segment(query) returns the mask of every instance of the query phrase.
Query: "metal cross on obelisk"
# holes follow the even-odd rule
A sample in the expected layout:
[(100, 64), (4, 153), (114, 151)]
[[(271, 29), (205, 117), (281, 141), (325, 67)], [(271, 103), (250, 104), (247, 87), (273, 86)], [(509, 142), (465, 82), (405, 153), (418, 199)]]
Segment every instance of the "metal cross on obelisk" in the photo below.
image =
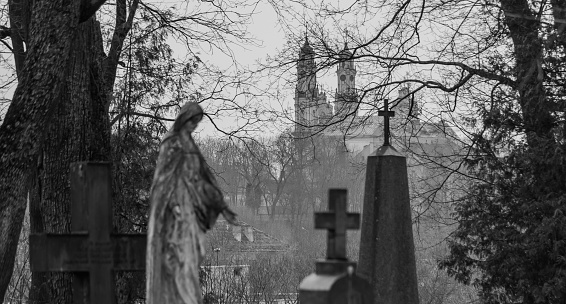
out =
[(395, 112), (393, 111), (389, 111), (389, 108), (388, 99), (384, 99), (384, 110), (382, 111), (378, 111), (378, 116), (384, 116), (384, 132), (383, 130), (384, 138), (384, 142), (383, 146), (390, 146), (390, 129), (389, 118), (395, 116)]
[(411, 209), (407, 168), (407, 158), (390, 146), (390, 134), (389, 117), (395, 116), (393, 112), (389, 110), (388, 100), (385, 100), (384, 110), (379, 112), (379, 116), (384, 116), (384, 145), (376, 150), (374, 154), (368, 156), (367, 165), (359, 256), (359, 275), (370, 280), (375, 297), (375, 303), (386, 304), (418, 304), (419, 300), (412, 226)]

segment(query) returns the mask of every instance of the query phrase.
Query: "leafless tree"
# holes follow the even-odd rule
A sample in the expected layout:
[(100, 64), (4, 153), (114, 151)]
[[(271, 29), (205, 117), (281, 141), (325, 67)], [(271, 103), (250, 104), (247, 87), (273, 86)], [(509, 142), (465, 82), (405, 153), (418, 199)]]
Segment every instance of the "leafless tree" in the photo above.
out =
[[(30, 195), (30, 223), (32, 232), (68, 232), (69, 226), (67, 175), (70, 161), (105, 160), (123, 161), (123, 149), (112, 150), (110, 143), (112, 130), (118, 131), (118, 139), (127, 137), (132, 122), (145, 118), (157, 126), (167, 120), (168, 108), (174, 110), (180, 101), (192, 96), (196, 101), (230, 102), (224, 89), (240, 81), (236, 78), (221, 78), (219, 73), (209, 73), (218, 84), (207, 90), (183, 87), (187, 80), (178, 74), (194, 75), (199, 62), (195, 52), (201, 42), (230, 53), (226, 45), (227, 41), (247, 42), (245, 28), (239, 26), (249, 18), (251, 12), (246, 7), (255, 3), (200, 3), (190, 7), (182, 3), (176, 8), (159, 6), (150, 2), (118, 0), (103, 7), (97, 21), (91, 17), (104, 1), (82, 1), (80, 6), (76, 3), (22, 0), (7, 2), (8, 14), (1, 15), (10, 21), (10, 27), (3, 27), (2, 41), (4, 49), (12, 53), (18, 80), (18, 86), (2, 122), (0, 139), (2, 203), (0, 234), (3, 240), (0, 244), (0, 296), (3, 298), (10, 279), (28, 192)], [(69, 302), (71, 296), (69, 276), (32, 274), (33, 285), (44, 287), (32, 289), (32, 299)], [(191, 54), (186, 61), (174, 62), (171, 58), (171, 51), (163, 39), (171, 36), (181, 41)], [(119, 229), (137, 229), (123, 215), (118, 214), (115, 223)], [(154, 94), (165, 93), (172, 95), (172, 101), (162, 107), (163, 99)], [(215, 104), (212, 113), (207, 117), (212, 117), (224, 108)], [(168, 66), (158, 66), (156, 61), (166, 57)], [(147, 82), (160, 78), (154, 88), (148, 88)], [(126, 295), (119, 298), (120, 302), (135, 300)], [(149, 110), (140, 111), (140, 106), (146, 106)], [(123, 197), (117, 196), (118, 207)], [(243, 12), (233, 9), (239, 5)]]

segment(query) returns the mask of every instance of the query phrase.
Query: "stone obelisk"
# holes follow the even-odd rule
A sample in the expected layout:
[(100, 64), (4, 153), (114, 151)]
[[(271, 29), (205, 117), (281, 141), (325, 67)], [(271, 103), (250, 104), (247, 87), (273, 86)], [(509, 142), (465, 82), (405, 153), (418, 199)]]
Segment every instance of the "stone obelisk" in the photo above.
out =
[(362, 219), (358, 274), (369, 280), (374, 292), (374, 303), (385, 304), (419, 304), (414, 245), (408, 184), (406, 158), (391, 146), (389, 140), (389, 117), (394, 116), (394, 112), (388, 110), (388, 101), (385, 100), (384, 111), (379, 111), (379, 115), (384, 117), (384, 145), (368, 156), (366, 174), (364, 201)]

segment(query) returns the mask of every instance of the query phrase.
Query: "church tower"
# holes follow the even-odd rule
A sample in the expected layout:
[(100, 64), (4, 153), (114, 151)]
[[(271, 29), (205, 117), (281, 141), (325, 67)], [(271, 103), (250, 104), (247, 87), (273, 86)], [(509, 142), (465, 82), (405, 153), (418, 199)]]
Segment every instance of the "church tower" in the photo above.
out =
[(344, 116), (348, 115), (352, 116), (356, 116), (356, 104), (358, 100), (355, 88), (355, 78), (357, 73), (352, 55), (348, 48), (346, 43), (339, 55), (339, 63), (336, 71), (338, 84), (335, 96), (335, 111), (337, 116)]
[(299, 52), (299, 57), (297, 65), (297, 75), (298, 79), (297, 84), (297, 92), (304, 94), (313, 94), (317, 84), (316, 73), (316, 67), (314, 59), (315, 55), (313, 48), (310, 45), (307, 37), (305, 37), (305, 41)]
[(400, 120), (412, 121), (418, 119), (421, 111), (420, 105), (415, 101), (413, 96), (410, 94), (410, 90), (408, 86), (404, 86), (398, 89), (398, 96), (393, 102), (395, 112), (396, 110), (395, 119)]
[(328, 104), (325, 93), (320, 90), (317, 84), (315, 57), (315, 53), (306, 36), (305, 41), (300, 50), (297, 65), (297, 81), (295, 91), (295, 131), (303, 134), (313, 132), (313, 127), (324, 124), (325, 120), (331, 116), (332, 112), (330, 104)]

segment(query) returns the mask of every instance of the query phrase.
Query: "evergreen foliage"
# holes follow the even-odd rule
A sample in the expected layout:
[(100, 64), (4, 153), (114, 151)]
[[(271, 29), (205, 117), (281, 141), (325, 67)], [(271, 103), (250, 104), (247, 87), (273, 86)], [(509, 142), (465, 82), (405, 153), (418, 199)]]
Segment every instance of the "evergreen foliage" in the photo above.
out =
[[(513, 37), (515, 62), (507, 62), (502, 58), (492, 58), (493, 67), (516, 77), (518, 85), (510, 89), (494, 88), (490, 101), (476, 104), (481, 111), (477, 122), (484, 127), (474, 137), (474, 154), (465, 161), (476, 180), (469, 190), (469, 195), (455, 208), (458, 226), (449, 242), (450, 254), (439, 264), (458, 280), (476, 286), (484, 303), (564, 303), (566, 296), (566, 164), (564, 129), (564, 116), (566, 109), (564, 90), (564, 45), (554, 38), (564, 35), (564, 29), (549, 27), (539, 20), (523, 21), (521, 28), (514, 28), (516, 20), (506, 22), (507, 28), (502, 32)], [(511, 11), (527, 1), (500, 1), (507, 15), (511, 17)], [(554, 1), (547, 9), (559, 12), (564, 10), (563, 4)], [(524, 16), (536, 13), (528, 8), (522, 7)], [(546, 4), (532, 1), (542, 12)], [(527, 39), (531, 35), (536, 39)]]

